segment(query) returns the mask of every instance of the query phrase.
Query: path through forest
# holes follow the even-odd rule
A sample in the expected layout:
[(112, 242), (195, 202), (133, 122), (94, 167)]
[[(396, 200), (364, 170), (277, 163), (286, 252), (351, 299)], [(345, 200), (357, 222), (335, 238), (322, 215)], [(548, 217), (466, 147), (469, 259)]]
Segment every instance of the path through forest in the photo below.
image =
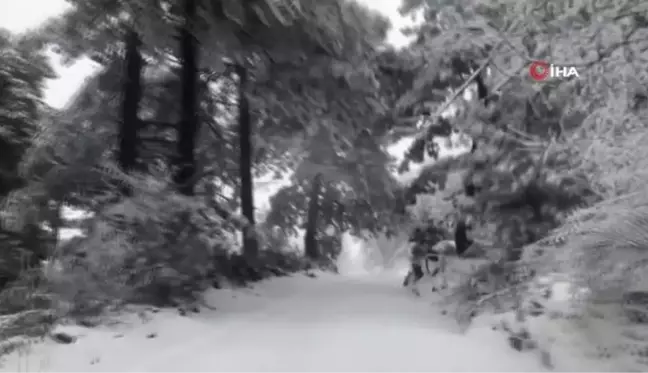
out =
[(299, 275), (267, 281), (251, 289), (237, 290), (216, 290), (209, 294), (207, 301), (218, 309), (182, 317), (174, 310), (162, 310), (121, 325), (92, 328), (68, 327), (66, 331), (79, 337), (75, 344), (65, 345), (48, 342), (35, 345), (29, 354), (12, 354), (3, 361), (2, 371), (120, 371), (158, 372), (167, 371), (254, 371), (258, 372), (373, 371), (385, 372), (430, 371), (486, 371), (495, 372), (544, 371), (534, 354), (519, 353), (507, 346), (505, 337), (487, 328), (471, 330), (468, 334), (460, 334), (450, 319), (441, 315), (439, 309), (405, 291), (396, 276), (338, 276), (320, 274), (315, 278)]

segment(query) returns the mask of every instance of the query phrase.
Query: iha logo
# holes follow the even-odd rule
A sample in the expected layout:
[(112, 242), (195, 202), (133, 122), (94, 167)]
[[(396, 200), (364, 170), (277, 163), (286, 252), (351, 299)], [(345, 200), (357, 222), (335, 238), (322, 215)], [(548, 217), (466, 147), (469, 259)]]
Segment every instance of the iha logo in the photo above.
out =
[(529, 69), (529, 75), (533, 80), (538, 82), (545, 81), (550, 78), (564, 78), (579, 77), (578, 71), (575, 67), (563, 66), (559, 66), (542, 61), (535, 61), (530, 64)]

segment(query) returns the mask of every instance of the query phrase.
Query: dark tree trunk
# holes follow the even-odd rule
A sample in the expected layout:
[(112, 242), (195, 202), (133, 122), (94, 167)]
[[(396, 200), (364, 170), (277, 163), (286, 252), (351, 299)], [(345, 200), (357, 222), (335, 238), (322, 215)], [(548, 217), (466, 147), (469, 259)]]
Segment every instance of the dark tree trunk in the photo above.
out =
[(258, 244), (256, 237), (253, 233), (255, 222), (254, 214), (253, 181), (252, 175), (253, 159), (253, 151), (251, 142), (252, 130), (252, 123), (249, 102), (247, 96), (247, 88), (248, 80), (247, 71), (245, 67), (241, 65), (236, 65), (236, 73), (239, 79), (239, 140), (240, 154), (239, 167), (241, 186), (241, 204), (242, 214), (249, 220), (249, 225), (244, 229), (243, 248), (244, 254), (250, 258), (256, 257), (259, 251)]
[[(143, 60), (140, 53), (141, 42), (138, 34), (133, 30), (129, 30), (126, 36), (126, 47), (124, 79), (122, 101), (122, 116), (121, 125), (119, 129), (119, 138), (118, 161), (119, 165), (123, 171), (130, 172), (135, 166), (137, 161), (138, 131), (140, 124), (138, 114), (139, 107), (142, 96), (142, 90), (141, 75), (143, 67)], [(128, 194), (128, 190), (123, 191)]]
[[(486, 84), (482, 75), (483, 71), (482, 73), (478, 74), (476, 78), (475, 77), (475, 82), (477, 86), (477, 99), (486, 106), (489, 104), (489, 94), (490, 96), (489, 90)], [(475, 153), (478, 147), (478, 143), (476, 139), (473, 139), (473, 141), (470, 152)]]
[(180, 50), (182, 63), (181, 76), (181, 118), (178, 130), (177, 151), (178, 155), (177, 172), (175, 176), (175, 182), (180, 193), (189, 196), (194, 194), (196, 167), (195, 153), (196, 139), (199, 126), (198, 119), (198, 99), (197, 95), (198, 83), (198, 75), (197, 56), (198, 50), (197, 41), (193, 35), (192, 28), (196, 18), (197, 5), (195, 0), (184, 0), (185, 25), (180, 29)]
[(316, 231), (317, 233), (318, 218), (320, 214), (320, 209), (319, 196), (321, 192), (321, 175), (319, 174), (313, 178), (309, 200), (305, 236), (304, 241), (305, 253), (308, 258), (315, 260), (319, 259), (319, 252), (317, 242)]
[(468, 230), (468, 225), (464, 220), (460, 220), (457, 224), (455, 228), (454, 237), (457, 255), (462, 256), (470, 247), (473, 243), (473, 240), (469, 239), (467, 234)]
[(475, 77), (475, 82), (477, 86), (477, 99), (485, 105), (489, 105), (489, 90), (486, 84), (482, 75), (483, 74), (485, 74), (485, 72), (481, 72), (483, 73), (478, 74), (476, 78)]

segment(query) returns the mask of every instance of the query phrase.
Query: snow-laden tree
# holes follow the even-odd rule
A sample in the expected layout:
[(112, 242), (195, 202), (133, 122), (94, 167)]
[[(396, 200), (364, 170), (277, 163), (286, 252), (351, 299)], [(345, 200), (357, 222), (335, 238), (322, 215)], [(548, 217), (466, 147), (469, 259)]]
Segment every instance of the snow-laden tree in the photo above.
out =
[(23, 187), (26, 183), (24, 176), (20, 174), (19, 165), (26, 151), (31, 145), (34, 134), (48, 124), (47, 118), (53, 113), (43, 102), (43, 93), (45, 80), (54, 76), (41, 44), (27, 35), (14, 35), (5, 30), (0, 30), (0, 98), (0, 145), (4, 151), (0, 165), (0, 197), (1, 205), (0, 238), (2, 255), (0, 255), (0, 289), (4, 289), (7, 284), (17, 279), (21, 271), (37, 265), (47, 254), (51, 241), (38, 225), (39, 219), (36, 206), (31, 206), (20, 212), (25, 214), (25, 224), (17, 224), (10, 198), (12, 192)]
[[(645, 232), (641, 228), (643, 219), (645, 158), (643, 154), (646, 117), (646, 76), (645, 69), (647, 24), (645, 3), (634, 1), (611, 2), (589, 1), (561, 2), (463, 1), (459, 4), (440, 1), (406, 1), (404, 11), (423, 8), (428, 20), (420, 30), (427, 30), (427, 37), (418, 37), (418, 44), (431, 55), (427, 80), (433, 82), (456, 52), (475, 62), (463, 81), (478, 82), (473, 75), (482, 65), (487, 72), (480, 75), (494, 97), (489, 103), (454, 101), (461, 105), (460, 115), (451, 122), (453, 126), (467, 133), (477, 143), (476, 150), (465, 158), (467, 192), (476, 195), (470, 209), (492, 222), (503, 222), (493, 236), (499, 245), (511, 245), (522, 259), (516, 269), (530, 269), (538, 275), (557, 272), (567, 273), (580, 287), (589, 290), (589, 312), (580, 313), (578, 317), (586, 317), (590, 330), (581, 330), (587, 348), (599, 348), (600, 356), (612, 356), (618, 369), (637, 369), (638, 359), (627, 359), (627, 353), (642, 348), (641, 338), (632, 343), (626, 337), (594, 337), (601, 330), (624, 332), (620, 325), (628, 321), (628, 301), (637, 307), (638, 294), (628, 291), (639, 289), (645, 270), (638, 259), (645, 243)], [(554, 65), (576, 67), (579, 76), (536, 83), (529, 77), (529, 68), (532, 61), (545, 61)], [(433, 132), (440, 127), (434, 116), (427, 124)], [(530, 283), (523, 280), (517, 290), (525, 289)], [(414, 91), (409, 103), (422, 96)], [(623, 353), (621, 345), (634, 346)]]
[[(422, 143), (428, 143), (431, 136), (448, 133), (450, 126), (471, 136), (474, 146), (471, 155), (461, 157), (456, 166), (465, 169), (465, 191), (474, 201), (472, 208), (479, 218), (493, 221), (491, 215), (501, 217), (509, 215), (503, 210), (529, 211), (522, 227), (508, 219), (503, 220), (496, 234), (498, 245), (510, 246), (517, 251), (526, 243), (533, 242), (559, 223), (561, 214), (555, 214), (597, 199), (588, 184), (598, 182), (586, 168), (577, 166), (585, 159), (580, 154), (595, 107), (604, 104), (597, 94), (586, 96), (583, 89), (597, 86), (595, 69), (608, 65), (612, 68), (616, 62), (612, 56), (621, 52), (632, 32), (631, 20), (639, 16), (641, 9), (638, 4), (627, 4), (628, 12), (623, 21), (609, 19), (619, 27), (627, 23), (626, 32), (594, 41), (587, 37), (584, 30), (594, 35), (600, 25), (592, 19), (592, 11), (599, 17), (607, 17), (608, 9), (585, 3), (567, 7), (566, 13), (554, 11), (552, 1), (538, 7), (502, 2), (464, 2), (460, 5), (423, 1), (405, 3), (404, 12), (423, 7), (426, 21), (417, 31), (418, 38), (412, 47), (420, 50), (427, 60), (418, 84), (404, 100), (405, 104), (422, 102), (435, 108), (412, 149), (417, 154), (423, 150)], [(540, 85), (529, 77), (529, 64), (535, 60), (544, 60), (557, 65), (577, 66), (581, 79), (553, 80)], [(441, 110), (448, 106), (440, 91), (441, 100), (431, 99), (420, 92), (433, 92), (436, 85), (442, 90), (452, 84), (458, 93), (450, 98), (461, 109), (451, 124), (437, 117)], [(460, 93), (474, 85), (476, 99), (464, 100)], [(547, 222), (534, 227), (530, 217)], [(576, 57), (566, 51), (583, 50), (582, 56)], [(580, 18), (577, 28), (567, 24)], [(447, 83), (458, 77), (463, 84)], [(610, 88), (600, 86), (599, 92), (608, 92)], [(628, 64), (637, 63), (631, 59)]]
[[(64, 201), (92, 210), (95, 214), (84, 227), (85, 236), (58, 247), (65, 271), (55, 282), (75, 312), (93, 312), (111, 303), (136, 300), (168, 303), (193, 297), (215, 279), (248, 280), (299, 268), (299, 262), (288, 255), (261, 251), (253, 261), (228, 253), (235, 246), (231, 237), (233, 228), (250, 232), (254, 226), (251, 173), (290, 167), (288, 162), (305, 160), (300, 144), (322, 128), (331, 129), (327, 113), (318, 112), (338, 87), (360, 86), (358, 96), (346, 96), (346, 100), (366, 99), (351, 116), (341, 99), (337, 101), (335, 125), (348, 126), (335, 146), (354, 140), (364, 124), (358, 120), (364, 114), (371, 123), (376, 116), (371, 108), (371, 72), (366, 65), (387, 30), (388, 22), (355, 3), (344, 1), (313, 2), (211, 1), (132, 2), (115, 0), (100, 4), (75, 0), (70, 11), (42, 28), (40, 38), (71, 60), (87, 55), (100, 64), (99, 72), (89, 78), (67, 108), (39, 133), (22, 166), (30, 182), (13, 198), (26, 204)], [(188, 142), (183, 132), (187, 127), (187, 112), (201, 123), (188, 125), (198, 132), (188, 137), (196, 143), (190, 147), (196, 159), (191, 181), (195, 186), (196, 196), (179, 196), (173, 191), (180, 181), (171, 181), (174, 167), (182, 150), (170, 151), (168, 144)], [(275, 112), (291, 105), (289, 120), (273, 129), (270, 123), (277, 123)], [(232, 212), (238, 205), (234, 197), (240, 196), (245, 218), (240, 219)], [(187, 5), (195, 6), (193, 17), (185, 10)], [(302, 95), (300, 86), (308, 86), (309, 95)], [(186, 40), (179, 45), (176, 36), (181, 33)], [(254, 256), (256, 250), (251, 245), (247, 251)], [(257, 242), (255, 233), (245, 237)], [(312, 86), (324, 82), (323, 90)], [(298, 116), (307, 111), (306, 119)]]
[(291, 234), (295, 233), (295, 225), (305, 228), (305, 248), (308, 255), (314, 259), (322, 255), (336, 257), (339, 247), (330, 253), (317, 249), (317, 239), (338, 241), (343, 231), (362, 236), (382, 233), (395, 234), (404, 217), (401, 210), (402, 200), (399, 186), (391, 173), (392, 159), (386, 152), (392, 122), (393, 92), (399, 79), (389, 67), (384, 53), (377, 44), (364, 53), (369, 57), (355, 65), (350, 57), (349, 62), (334, 60), (332, 65), (320, 56), (306, 64), (297, 63), (289, 70), (274, 70), (278, 77), (257, 88), (261, 100), (270, 98), (267, 107), (268, 118), (264, 121), (262, 129), (271, 135), (288, 126), (292, 127), (288, 133), (299, 134), (297, 152), (291, 152), (289, 159), (279, 158), (281, 162), (294, 165), (293, 183), (280, 191), (272, 200), (272, 208), (265, 223)]

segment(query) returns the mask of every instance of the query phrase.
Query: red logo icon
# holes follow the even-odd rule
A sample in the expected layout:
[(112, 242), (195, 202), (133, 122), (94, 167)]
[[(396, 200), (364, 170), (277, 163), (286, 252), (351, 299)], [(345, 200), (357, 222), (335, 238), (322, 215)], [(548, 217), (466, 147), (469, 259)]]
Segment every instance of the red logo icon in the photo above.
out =
[(544, 81), (549, 76), (550, 72), (550, 66), (547, 62), (539, 61), (535, 61), (530, 64), (529, 69), (529, 74), (533, 80), (538, 81)]

